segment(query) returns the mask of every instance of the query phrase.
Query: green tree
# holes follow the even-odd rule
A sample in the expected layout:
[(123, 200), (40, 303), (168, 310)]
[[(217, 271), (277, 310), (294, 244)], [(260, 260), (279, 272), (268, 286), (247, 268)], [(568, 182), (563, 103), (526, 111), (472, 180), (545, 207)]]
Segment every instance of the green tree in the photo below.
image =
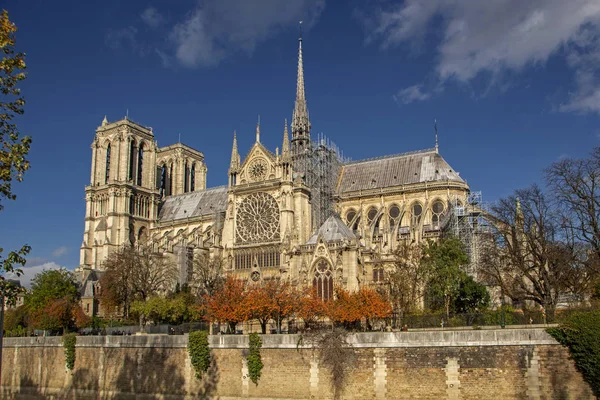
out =
[(31, 292), (25, 296), (25, 304), (30, 310), (35, 311), (43, 308), (47, 306), (55, 300), (64, 299), (76, 303), (79, 299), (79, 294), (74, 274), (66, 269), (58, 269), (56, 270), (46, 270), (39, 273), (32, 279)]
[(424, 256), (422, 261), (427, 268), (429, 277), (427, 285), (430, 296), (434, 298), (438, 298), (442, 299), (447, 318), (449, 318), (452, 303), (459, 294), (461, 282), (464, 276), (464, 273), (461, 268), (469, 263), (469, 259), (464, 250), (463, 244), (456, 237), (446, 237), (437, 242), (430, 242), (424, 250)]
[(454, 312), (459, 313), (470, 313), (486, 309), (490, 304), (490, 295), (485, 285), (477, 282), (470, 276), (465, 273), (464, 272), (459, 285), (459, 290), (454, 300), (453, 304)]

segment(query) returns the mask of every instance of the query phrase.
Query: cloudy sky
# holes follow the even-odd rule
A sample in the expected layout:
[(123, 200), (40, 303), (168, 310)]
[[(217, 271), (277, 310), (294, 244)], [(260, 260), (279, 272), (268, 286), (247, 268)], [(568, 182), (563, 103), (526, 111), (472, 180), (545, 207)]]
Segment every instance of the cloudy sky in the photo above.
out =
[(91, 147), (95, 129), (106, 114), (110, 122), (129, 114), (130, 118), (153, 129), (160, 147), (181, 140), (205, 153), (209, 186), (225, 184), (233, 129), (237, 129), (242, 155), (250, 148), (258, 115), (262, 125), (262, 140), (271, 150), (280, 145), (284, 118), (290, 118), (294, 100), (297, 55), (298, 21), (303, 19), (306, 90), (314, 134), (322, 132), (338, 144), (346, 156), (357, 159), (433, 147), (433, 120), (437, 118), (442, 156), (489, 202), (508, 195), (511, 191), (542, 180), (543, 168), (563, 157), (582, 157), (600, 142), (600, 2), (596, 0), (427, 0), (386, 1), (276, 0), (180, 0), (169, 2), (8, 0), (2, 3), (18, 26), (18, 48), (27, 53), (28, 77), (22, 88), (28, 104), (18, 126), (34, 138), (31, 154), (31, 168), (24, 182), (15, 186), (18, 201), (7, 203), (0, 215), (0, 247), (11, 249), (27, 243), (34, 247), (27, 268), (77, 267), (83, 230), (84, 186), (89, 183)]

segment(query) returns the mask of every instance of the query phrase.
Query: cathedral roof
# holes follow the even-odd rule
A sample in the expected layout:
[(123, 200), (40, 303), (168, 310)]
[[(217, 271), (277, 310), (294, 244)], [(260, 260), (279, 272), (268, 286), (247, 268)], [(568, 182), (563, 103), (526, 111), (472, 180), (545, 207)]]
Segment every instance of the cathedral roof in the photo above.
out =
[(170, 196), (166, 198), (159, 213), (159, 221), (163, 222), (214, 214), (218, 212), (225, 212), (227, 204), (227, 186), (220, 186), (201, 191), (197, 191), (174, 196)]
[(351, 162), (343, 165), (337, 188), (338, 193), (342, 194), (356, 191), (376, 189), (427, 182), (448, 181), (462, 183), (466, 183), (434, 149), (428, 149), (412, 152)]
[(316, 244), (319, 236), (326, 242), (341, 241), (347, 239), (351, 240), (356, 238), (355, 234), (351, 231), (337, 215), (332, 215), (324, 222), (316, 233), (308, 240), (306, 244)]

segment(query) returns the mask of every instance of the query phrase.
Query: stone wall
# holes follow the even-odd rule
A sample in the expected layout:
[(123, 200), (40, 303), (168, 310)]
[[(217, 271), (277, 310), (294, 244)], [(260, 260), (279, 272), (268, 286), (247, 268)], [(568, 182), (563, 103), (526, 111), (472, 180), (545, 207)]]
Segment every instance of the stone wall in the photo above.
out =
[[(240, 399), (328, 399), (332, 397), (329, 371), (319, 363), (311, 349), (297, 347), (299, 337), (295, 335), (263, 335), (262, 359), (264, 366), (258, 386), (250, 381), (245, 360), (248, 337), (240, 335), (211, 336), (211, 342), (215, 363), (201, 381), (196, 379), (187, 354), (187, 336), (134, 336), (78, 337), (74, 371), (66, 371), (64, 364), (64, 353), (60, 338), (6, 338), (4, 344), (2, 379), (2, 399), (196, 399), (201, 398)], [(569, 358), (567, 349), (559, 345), (542, 329), (508, 329), (502, 330), (408, 332), (359, 334), (349, 337), (356, 355), (350, 370), (343, 395), (344, 399), (485, 399), (594, 399), (591, 391)]]

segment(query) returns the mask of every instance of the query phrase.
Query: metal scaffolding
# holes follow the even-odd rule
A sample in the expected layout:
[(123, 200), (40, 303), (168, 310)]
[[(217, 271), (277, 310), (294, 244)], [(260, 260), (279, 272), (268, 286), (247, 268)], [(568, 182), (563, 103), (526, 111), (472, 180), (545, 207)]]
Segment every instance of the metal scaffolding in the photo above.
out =
[(312, 220), (311, 233), (315, 232), (325, 221), (328, 217), (334, 213), (334, 197), (338, 178), (341, 170), (341, 166), (345, 161), (338, 147), (323, 134), (317, 134), (317, 141), (311, 141), (309, 146), (301, 153), (293, 156), (293, 168), (295, 173), (303, 174), (305, 184), (311, 189), (311, 202)]
[(488, 206), (482, 201), (482, 191), (478, 191), (469, 193), (465, 205), (464, 198), (456, 197), (450, 200), (450, 207), (449, 212), (445, 226), (445, 232), (449, 233), (458, 238), (464, 244), (470, 263), (466, 271), (469, 275), (476, 276), (479, 268), (481, 257), (480, 253), (484, 236), (490, 234), (490, 227), (486, 219), (484, 218), (488, 211)]

